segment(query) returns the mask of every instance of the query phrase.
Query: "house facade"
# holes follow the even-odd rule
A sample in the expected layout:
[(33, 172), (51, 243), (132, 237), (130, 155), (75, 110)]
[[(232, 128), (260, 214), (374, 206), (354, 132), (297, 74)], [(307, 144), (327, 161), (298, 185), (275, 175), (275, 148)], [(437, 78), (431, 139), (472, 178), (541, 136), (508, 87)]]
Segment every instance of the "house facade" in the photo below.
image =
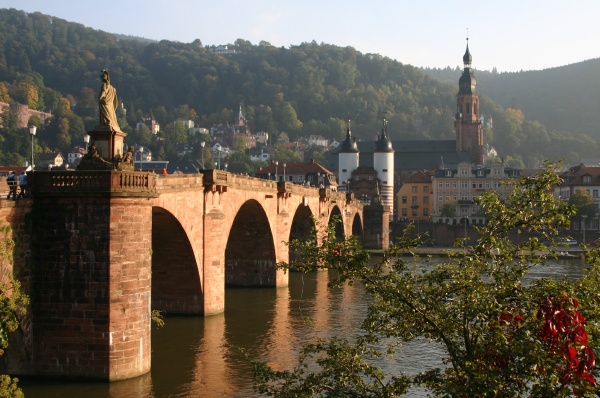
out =
[(484, 224), (486, 220), (479, 207), (475, 202), (476, 197), (490, 190), (498, 192), (501, 197), (505, 197), (511, 189), (503, 183), (510, 179), (520, 177), (522, 171), (506, 167), (501, 163), (495, 163), (489, 166), (479, 166), (465, 161), (452, 168), (440, 168), (431, 179), (432, 187), (432, 202), (431, 213), (432, 221), (450, 224), (460, 224), (464, 223), (480, 225)]
[(433, 190), (432, 189), (432, 179), (435, 173), (431, 171), (417, 171), (410, 176), (401, 186), (396, 196), (397, 210), (397, 218), (412, 220), (431, 220)]

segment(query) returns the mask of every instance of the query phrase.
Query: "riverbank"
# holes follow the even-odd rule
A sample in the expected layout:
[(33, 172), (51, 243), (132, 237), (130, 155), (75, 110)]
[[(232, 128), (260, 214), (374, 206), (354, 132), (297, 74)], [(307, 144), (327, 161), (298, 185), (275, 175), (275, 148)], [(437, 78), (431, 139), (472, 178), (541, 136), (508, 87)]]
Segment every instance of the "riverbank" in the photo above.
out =
[[(433, 246), (422, 246), (413, 248), (411, 251), (403, 251), (407, 255), (413, 253), (419, 255), (433, 255), (438, 256), (447, 255), (451, 253), (458, 253), (464, 250), (463, 248), (457, 247)], [(575, 247), (569, 247), (557, 251), (558, 258), (565, 259), (573, 258), (574, 259), (581, 258), (584, 254), (583, 248)], [(378, 249), (368, 250), (372, 256), (377, 257), (382, 256), (384, 250)]]

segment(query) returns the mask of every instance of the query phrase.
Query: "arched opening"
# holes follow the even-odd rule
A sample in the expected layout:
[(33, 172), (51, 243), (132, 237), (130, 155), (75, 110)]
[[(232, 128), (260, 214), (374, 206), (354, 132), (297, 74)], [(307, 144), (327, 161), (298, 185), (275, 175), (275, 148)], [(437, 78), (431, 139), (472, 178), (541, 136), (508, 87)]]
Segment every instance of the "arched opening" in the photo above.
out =
[[(309, 241), (311, 239), (316, 241), (317, 238), (313, 216), (309, 207), (302, 204), (300, 204), (296, 211), (293, 218), (290, 232), (289, 241), (296, 240), (303, 242)], [(298, 253), (290, 249), (289, 256), (289, 264), (292, 264), (298, 257)]]
[[(335, 222), (335, 232), (336, 240), (342, 242), (345, 238), (343, 220), (340, 209), (336, 206), (334, 206), (331, 211), (329, 221), (329, 225)], [(338, 222), (334, 221), (338, 219)]]
[(204, 297), (197, 264), (192, 247), (184, 230), (179, 221), (168, 211), (159, 207), (153, 207), (152, 212), (152, 278), (151, 305), (152, 309), (164, 311), (169, 314), (202, 314), (204, 306)]
[(236, 215), (229, 235), (225, 252), (225, 286), (276, 286), (276, 258), (273, 237), (267, 216), (260, 204), (254, 200), (250, 200), (243, 205)]
[(358, 241), (362, 246), (363, 242), (363, 229), (361, 220), (359, 215), (357, 212), (354, 217), (352, 227), (352, 235), (357, 236)]

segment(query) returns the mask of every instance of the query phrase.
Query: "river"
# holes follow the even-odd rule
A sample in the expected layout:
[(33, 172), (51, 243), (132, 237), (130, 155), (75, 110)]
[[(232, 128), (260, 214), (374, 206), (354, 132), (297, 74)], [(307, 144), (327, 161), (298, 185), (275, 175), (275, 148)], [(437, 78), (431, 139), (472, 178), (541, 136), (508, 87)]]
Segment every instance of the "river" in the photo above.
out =
[[(242, 347), (252, 358), (261, 358), (278, 368), (291, 368), (301, 345), (318, 337), (349, 336), (356, 332), (366, 312), (368, 301), (363, 289), (359, 286), (330, 289), (326, 285), (333, 274), (324, 271), (307, 274), (291, 273), (289, 287), (281, 288), (239, 288), (226, 290), (226, 310), (224, 314), (205, 317), (167, 317), (164, 328), (152, 328), (152, 368), (150, 373), (134, 379), (112, 383), (59, 381), (21, 380), (20, 384), (27, 398), (75, 397), (94, 398), (117, 398), (140, 397), (148, 398), (181, 397), (255, 397), (252, 387), (252, 370), (238, 349)], [(441, 351), (431, 343), (417, 341), (403, 347), (403, 353), (398, 361), (392, 361), (384, 366), (409, 373), (417, 372), (440, 360)], [(580, 275), (584, 262), (578, 259), (554, 260), (545, 267), (536, 267), (528, 277), (535, 278), (547, 276)], [(426, 396), (423, 391), (414, 391), (410, 396)]]

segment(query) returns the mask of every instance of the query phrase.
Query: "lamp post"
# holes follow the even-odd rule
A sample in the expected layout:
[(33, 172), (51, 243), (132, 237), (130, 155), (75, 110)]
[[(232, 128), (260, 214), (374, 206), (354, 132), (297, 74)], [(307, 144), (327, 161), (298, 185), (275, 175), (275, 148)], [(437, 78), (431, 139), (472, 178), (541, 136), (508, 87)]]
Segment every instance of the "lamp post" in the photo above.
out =
[(221, 153), (222, 149), (220, 145), (217, 147), (218, 161), (218, 168), (220, 171), (221, 167)]
[(228, 165), (228, 163), (225, 163), (224, 166), (224, 171), (227, 171)]
[(467, 228), (468, 216), (464, 215), (466, 216), (463, 216), (464, 223), (464, 227), (465, 241), (467, 240)]
[(200, 144), (201, 148), (201, 155), (202, 169), (204, 169), (204, 151), (205, 143), (203, 140)]
[(285, 183), (286, 179), (286, 163), (283, 163), (283, 180)]
[(278, 179), (278, 161), (276, 161), (274, 162), (275, 166), (275, 180), (277, 183)]
[(143, 157), (144, 149), (142, 146), (140, 149), (140, 171), (143, 171)]
[(83, 137), (83, 140), (85, 144), (85, 149), (87, 154), (88, 148), (88, 147), (90, 139), (90, 135), (86, 133)]
[(588, 215), (582, 215), (583, 234), (583, 240), (582, 244), (585, 244), (586, 239), (585, 237), (586, 231), (586, 227), (585, 223), (587, 216)]
[(271, 174), (272, 173), (268, 172), (268, 180), (270, 180)]
[(33, 172), (34, 168), (34, 137), (36, 134), (36, 126), (30, 126), (29, 129), (29, 133), (31, 136), (31, 169)]

